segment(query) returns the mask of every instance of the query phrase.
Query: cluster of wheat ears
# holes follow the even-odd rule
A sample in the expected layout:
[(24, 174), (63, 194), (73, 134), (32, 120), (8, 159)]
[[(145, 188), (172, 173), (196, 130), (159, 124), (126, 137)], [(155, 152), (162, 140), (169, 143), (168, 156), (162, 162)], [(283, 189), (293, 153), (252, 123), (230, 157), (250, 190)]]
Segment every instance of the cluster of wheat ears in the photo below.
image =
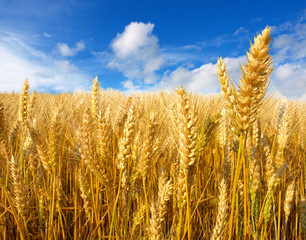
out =
[(269, 49), (271, 39), (269, 26), (263, 32), (256, 37), (247, 54), (247, 64), (241, 67), (242, 75), (238, 84), (232, 81), (228, 74), (223, 60), (219, 58), (217, 73), (221, 86), (222, 95), (207, 96), (189, 93), (182, 87), (172, 92), (136, 93), (128, 97), (120, 92), (100, 89), (97, 79), (93, 81), (92, 91), (88, 93), (75, 93), (58, 95), (29, 93), (29, 83), (25, 81), (20, 94), (0, 94), (0, 239), (187, 239), (306, 239), (305, 160), (305, 102), (267, 96), (270, 75), (272, 70)]

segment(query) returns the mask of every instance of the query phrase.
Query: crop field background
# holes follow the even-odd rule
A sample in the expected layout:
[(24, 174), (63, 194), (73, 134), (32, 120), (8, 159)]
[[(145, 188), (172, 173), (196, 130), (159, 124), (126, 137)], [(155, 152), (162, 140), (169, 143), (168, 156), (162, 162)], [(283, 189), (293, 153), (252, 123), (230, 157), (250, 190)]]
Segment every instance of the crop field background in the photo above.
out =
[(239, 83), (234, 83), (229, 77), (223, 60), (219, 59), (217, 73), (220, 81), (222, 94), (208, 96), (189, 92), (181, 86), (174, 91), (138, 93), (127, 96), (117, 91), (100, 89), (97, 79), (93, 80), (92, 92), (50, 95), (31, 92), (29, 82), (25, 81), (20, 94), (0, 94), (0, 239), (190, 239), (306, 239), (305, 160), (306, 114), (306, 102), (273, 97), (269, 92), (269, 78), (272, 68), (269, 52), (270, 32), (268, 26), (254, 41), (247, 56), (249, 61), (242, 69), (242, 76)]

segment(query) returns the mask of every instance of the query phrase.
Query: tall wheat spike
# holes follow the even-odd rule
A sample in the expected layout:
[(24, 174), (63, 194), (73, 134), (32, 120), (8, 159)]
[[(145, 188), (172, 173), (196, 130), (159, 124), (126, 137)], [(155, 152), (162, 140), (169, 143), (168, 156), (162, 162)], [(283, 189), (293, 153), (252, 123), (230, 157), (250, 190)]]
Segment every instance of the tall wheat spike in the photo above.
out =
[(224, 231), (224, 227), (227, 215), (228, 203), (228, 188), (226, 182), (224, 178), (222, 178), (220, 182), (219, 189), (219, 198), (218, 211), (215, 226), (212, 235), (211, 240), (217, 240), (221, 239), (223, 231)]
[(29, 96), (29, 84), (27, 79), (25, 79), (20, 96), (20, 101), (19, 116), (18, 120), (22, 123), (24, 123), (28, 116), (27, 112)]
[(271, 41), (270, 32), (270, 28), (266, 26), (265, 30), (254, 39), (254, 44), (251, 44), (250, 51), (247, 55), (248, 62), (245, 66), (241, 66), (242, 76), (240, 80), (239, 90), (235, 92), (229, 83), (229, 78), (224, 64), (221, 58), (218, 62), (218, 74), (224, 95), (227, 103), (228, 109), (232, 109), (230, 112), (233, 119), (233, 126), (238, 134), (242, 131), (246, 131), (256, 119), (258, 110), (262, 104), (263, 99), (267, 93), (269, 81), (269, 77), (272, 71), (271, 62), (271, 57), (269, 54), (269, 46)]
[(12, 155), (11, 162), (11, 171), (14, 189), (14, 195), (15, 199), (16, 207), (19, 213), (22, 217), (24, 221), (26, 221), (28, 217), (29, 213), (29, 210), (27, 206), (28, 204), (28, 197), (24, 183), (24, 178), (23, 171), (19, 168), (18, 163), (14, 157)]
[(108, 181), (106, 177), (105, 172), (98, 161), (94, 156), (93, 158), (93, 151), (92, 153), (93, 147), (93, 138), (90, 118), (90, 114), (89, 109), (84, 113), (83, 122), (82, 136), (81, 141), (82, 143), (80, 151), (81, 153), (81, 157), (85, 164), (88, 169), (93, 172), (93, 173), (104, 186), (106, 186)]
[(95, 79), (93, 81), (92, 91), (91, 100), (91, 106), (92, 116), (95, 121), (97, 120), (98, 110), (98, 98), (99, 86), (98, 79), (96, 76)]
[(178, 187), (178, 206), (180, 210), (180, 214), (177, 232), (177, 236), (179, 239), (181, 228), (182, 220), (182, 216), (185, 206), (187, 207), (186, 212), (188, 235), (188, 239), (190, 240), (191, 236), (190, 213), (190, 187), (192, 184), (192, 179), (187, 179), (190, 172), (190, 167), (195, 163), (196, 157), (197, 126), (198, 122), (197, 113), (196, 109), (192, 108), (187, 93), (181, 86), (176, 92), (178, 96), (178, 108), (179, 130), (179, 172)]
[(262, 103), (262, 101), (266, 94), (268, 86), (269, 77), (272, 71), (271, 62), (271, 57), (269, 54), (269, 46), (271, 41), (270, 32), (270, 28), (266, 26), (265, 30), (254, 39), (254, 45), (251, 44), (250, 53), (247, 53), (247, 63), (245, 67), (241, 67), (242, 75), (240, 82), (239, 89), (237, 93), (237, 111), (238, 117), (236, 122), (238, 131), (246, 131), (249, 127), (256, 119), (258, 110)]

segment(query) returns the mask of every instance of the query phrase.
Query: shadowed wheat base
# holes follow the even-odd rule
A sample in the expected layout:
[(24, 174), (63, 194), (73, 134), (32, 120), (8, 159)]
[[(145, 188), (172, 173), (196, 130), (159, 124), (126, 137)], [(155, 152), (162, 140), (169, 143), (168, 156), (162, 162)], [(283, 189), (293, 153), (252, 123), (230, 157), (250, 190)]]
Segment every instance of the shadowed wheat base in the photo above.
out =
[(220, 57), (217, 72), (221, 86), (222, 95), (207, 96), (189, 93), (182, 87), (172, 92), (136, 93), (128, 97), (117, 91), (100, 89), (97, 79), (93, 81), (92, 92), (54, 95), (30, 93), (29, 83), (25, 81), (20, 94), (0, 94), (0, 239), (190, 239), (306, 239), (305, 166), (306, 103), (302, 101), (290, 101), (283, 98), (277, 99), (267, 95), (272, 65), (269, 53), (270, 31), (268, 27), (255, 38), (248, 54), (248, 64), (241, 66), (242, 76), (236, 88), (226, 69), (226, 64)]

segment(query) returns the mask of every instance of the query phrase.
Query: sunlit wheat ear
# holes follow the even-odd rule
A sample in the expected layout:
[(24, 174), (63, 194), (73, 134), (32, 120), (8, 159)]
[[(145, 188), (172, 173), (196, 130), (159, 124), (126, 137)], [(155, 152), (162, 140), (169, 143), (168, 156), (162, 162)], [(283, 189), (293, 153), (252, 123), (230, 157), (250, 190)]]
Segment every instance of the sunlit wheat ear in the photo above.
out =
[(89, 109), (87, 109), (87, 110), (84, 114), (83, 119), (83, 123), (81, 137), (81, 143), (80, 151), (82, 160), (85, 164), (88, 169), (93, 173), (102, 184), (102, 185), (106, 186), (108, 181), (105, 172), (98, 161), (94, 156), (93, 147), (93, 138), (91, 122), (90, 113)]
[(11, 145), (14, 146), (16, 145), (16, 140), (21, 131), (21, 124), (18, 120), (14, 125), (10, 131), (9, 136), (9, 140)]
[(224, 107), (221, 112), (220, 124), (218, 125), (217, 132), (217, 139), (219, 143), (222, 148), (225, 148), (226, 145), (228, 140), (229, 140), (229, 133), (228, 129), (229, 125), (228, 116), (226, 113), (226, 109)]
[(83, 198), (86, 215), (89, 221), (91, 219), (92, 215), (91, 210), (92, 212), (92, 198), (91, 194), (90, 187), (87, 177), (85, 174), (85, 172), (80, 169), (78, 169), (78, 179), (80, 186), (81, 193), (81, 197)]
[(27, 79), (26, 79), (23, 84), (22, 90), (20, 96), (20, 102), (19, 111), (18, 120), (22, 123), (24, 123), (27, 118), (28, 111), (27, 111), (29, 96), (29, 84)]
[(19, 213), (25, 221), (28, 217), (29, 212), (28, 203), (28, 196), (26, 191), (26, 187), (24, 184), (24, 177), (23, 172), (19, 167), (17, 162), (13, 156), (12, 155), (10, 165), (13, 184), (14, 194), (16, 207)]
[(56, 197), (58, 201), (58, 202), (60, 205), (64, 203), (65, 195), (64, 189), (63, 188), (63, 184), (62, 180), (60, 176), (57, 176), (55, 180), (56, 186)]
[(123, 135), (120, 140), (119, 145), (119, 152), (117, 158), (117, 165), (118, 169), (122, 171), (126, 169), (128, 160), (131, 156), (131, 149), (135, 122), (134, 113), (134, 109), (132, 105), (131, 106), (128, 111), (127, 119), (124, 126)]
[(96, 76), (95, 79), (93, 81), (91, 97), (91, 107), (92, 117), (95, 122), (97, 120), (98, 110), (98, 98), (99, 86), (98, 79)]
[(212, 236), (211, 235), (211, 240), (217, 240), (221, 239), (223, 231), (224, 231), (224, 227), (227, 215), (228, 203), (228, 188), (226, 182), (227, 181), (223, 178), (222, 178), (219, 185), (219, 198), (218, 211), (216, 219), (216, 221)]
[(0, 102), (0, 140), (4, 139), (5, 132), (7, 131), (7, 127), (6, 118), (5, 108), (3, 102)]
[(290, 214), (292, 210), (293, 206), (293, 201), (295, 190), (295, 183), (296, 182), (292, 181), (287, 188), (285, 196), (284, 207), (285, 216), (285, 220), (287, 223)]
[(150, 224), (149, 233), (149, 239), (152, 240), (160, 240), (160, 231), (158, 221), (158, 212), (157, 212), (155, 204), (152, 204), (150, 208), (151, 212)]
[(235, 127), (238, 132), (245, 131), (249, 128), (252, 123), (256, 120), (257, 113), (267, 92), (269, 83), (269, 77), (272, 71), (271, 62), (271, 57), (269, 54), (269, 46), (271, 41), (270, 32), (270, 28), (266, 27), (254, 40), (254, 44), (251, 44), (250, 51), (247, 55), (247, 63), (245, 66), (241, 66), (242, 76), (240, 80), (239, 89), (237, 93), (236, 100), (237, 106), (237, 117), (235, 121)]
[(157, 124), (155, 114), (151, 113), (149, 118), (148, 121), (146, 129), (146, 134), (144, 139), (143, 148), (142, 146), (143, 151), (141, 157), (139, 161), (139, 170), (142, 176), (142, 178), (146, 178), (148, 169), (149, 169), (150, 163), (153, 159), (154, 149), (154, 142), (157, 128)]
[(55, 166), (56, 168), (57, 161), (58, 143), (59, 130), (59, 110), (57, 109), (55, 109), (53, 113), (53, 118), (52, 116), (49, 132), (48, 147), (49, 165), (52, 169), (53, 173), (55, 170)]
[(40, 163), (38, 163), (37, 170), (37, 183), (38, 201), (38, 211), (39, 225), (42, 227), (46, 226), (45, 225), (46, 214), (45, 199), (45, 193), (43, 187), (43, 185), (42, 168)]
[(138, 226), (140, 226), (142, 224), (145, 217), (146, 211), (145, 205), (144, 204), (139, 207), (138, 208), (137, 213), (136, 211), (133, 219), (132, 233), (133, 232), (134, 232)]
[(110, 120), (110, 106), (108, 106), (104, 114), (104, 116), (100, 110), (98, 114), (97, 135), (97, 144), (98, 150), (103, 160), (104, 164), (107, 164), (110, 159), (112, 152), (112, 132)]
[(164, 224), (166, 219), (165, 219), (167, 212), (167, 204), (170, 199), (171, 195), (173, 191), (173, 185), (171, 180), (167, 181), (167, 178), (164, 173), (160, 176), (159, 183), (158, 201), (159, 203), (159, 227), (162, 231), (162, 227)]
[[(222, 126), (224, 122), (225, 114), (223, 117), (221, 114), (217, 113), (218, 114), (214, 114), (207, 119), (204, 125), (205, 126), (199, 129), (201, 129), (197, 134), (197, 141), (196, 145), (195, 150), (198, 154), (203, 151), (206, 146), (216, 133), (218, 141), (219, 140), (219, 136), (220, 138), (219, 131), (221, 135), (222, 134), (221, 138), (226, 141), (229, 140), (228, 131), (228, 124), (225, 120), (225, 124)], [(195, 113), (197, 116), (197, 113), (195, 109)], [(227, 114), (225, 118), (228, 118)], [(219, 144), (224, 144), (224, 142), (222, 143)], [(224, 145), (220, 146), (224, 147)]]
[(272, 205), (273, 203), (273, 193), (275, 188), (276, 176), (274, 173), (269, 180), (268, 178), (268, 190), (267, 190), (265, 203), (263, 207), (263, 214), (265, 226), (269, 221), (271, 216)]
[(222, 93), (224, 101), (224, 106), (225, 112), (223, 113), (226, 117), (226, 118), (230, 117), (231, 119), (235, 119), (236, 105), (236, 89), (234, 88), (232, 80), (231, 80), (227, 71), (226, 68), (223, 58), (219, 58), (217, 64), (218, 68), (217, 69), (217, 74), (220, 82), (221, 88)]
[[(121, 133), (122, 126), (123, 126), (127, 118), (127, 117), (130, 107), (134, 107), (131, 105), (131, 101), (132, 99), (130, 96), (127, 101), (121, 105), (119, 105), (119, 108), (116, 114), (116, 116), (112, 124), (114, 133), (119, 136)], [(135, 112), (134, 109), (133, 112)]]
[(279, 110), (278, 117), (276, 125), (278, 125), (277, 128), (277, 134), (278, 132), (277, 139), (278, 149), (279, 151), (283, 151), (286, 146), (289, 137), (290, 131), (290, 106), (288, 101), (284, 101), (284, 103), (280, 106)]
[(258, 148), (261, 138), (261, 123), (259, 119), (257, 119), (252, 125), (252, 143), (256, 150)]
[(128, 193), (130, 186), (129, 187), (128, 165), (130, 160), (132, 156), (132, 147), (133, 137), (135, 129), (134, 130), (135, 122), (134, 108), (132, 104), (128, 110), (127, 118), (125, 123), (124, 126), (123, 135), (120, 140), (119, 143), (118, 147), (119, 147), (118, 151), (117, 160), (117, 167), (119, 171), (121, 174), (121, 179), (118, 181), (121, 181), (121, 185), (123, 190), (123, 194), (122, 194), (124, 206), (127, 207), (128, 201)]
[(265, 197), (265, 201), (263, 207), (263, 216), (265, 225), (269, 222), (271, 215), (272, 206), (273, 202), (273, 194), (275, 190), (275, 188), (279, 185), (281, 178), (283, 175), (288, 165), (289, 164), (285, 164), (279, 168), (267, 181), (268, 181), (267, 188), (268, 186), (267, 192)]
[(49, 162), (48, 157), (47, 151), (44, 145), (39, 142), (37, 142), (37, 146), (36, 144), (38, 156), (45, 170), (50, 174), (52, 174), (52, 168), (50, 164), (50, 160)]
[(267, 180), (271, 179), (273, 175), (275, 172), (275, 168), (273, 160), (271, 153), (270, 146), (268, 144), (266, 139), (264, 139), (263, 144), (263, 151), (265, 163), (265, 172), (266, 178)]
[(253, 145), (251, 151), (249, 168), (250, 176), (250, 191), (251, 201), (253, 205), (255, 202), (256, 196), (259, 189), (260, 188), (261, 180), (260, 162), (256, 153), (256, 149)]
[(197, 116), (195, 109), (191, 108), (188, 96), (184, 88), (180, 87), (176, 92), (178, 96), (178, 108), (179, 130), (179, 152), (180, 164), (179, 169), (178, 192), (178, 196), (180, 200), (180, 205), (182, 206), (186, 204), (187, 193), (186, 192), (186, 179), (188, 175), (189, 168), (193, 165), (196, 159), (196, 155), (197, 125), (198, 121)]
[(291, 103), (287, 101), (285, 101), (283, 105), (282, 104), (279, 110), (278, 124), (277, 131), (277, 146), (276, 150), (275, 163), (277, 168), (281, 166), (284, 162), (284, 151), (287, 147), (287, 146), (290, 141), (292, 134), (294, 130), (294, 125), (295, 119), (293, 118), (295, 114), (295, 106)]
[(34, 106), (36, 101), (37, 93), (34, 91), (33, 91), (29, 98), (27, 109), (28, 115), (28, 119), (30, 119), (32, 117), (34, 109)]

